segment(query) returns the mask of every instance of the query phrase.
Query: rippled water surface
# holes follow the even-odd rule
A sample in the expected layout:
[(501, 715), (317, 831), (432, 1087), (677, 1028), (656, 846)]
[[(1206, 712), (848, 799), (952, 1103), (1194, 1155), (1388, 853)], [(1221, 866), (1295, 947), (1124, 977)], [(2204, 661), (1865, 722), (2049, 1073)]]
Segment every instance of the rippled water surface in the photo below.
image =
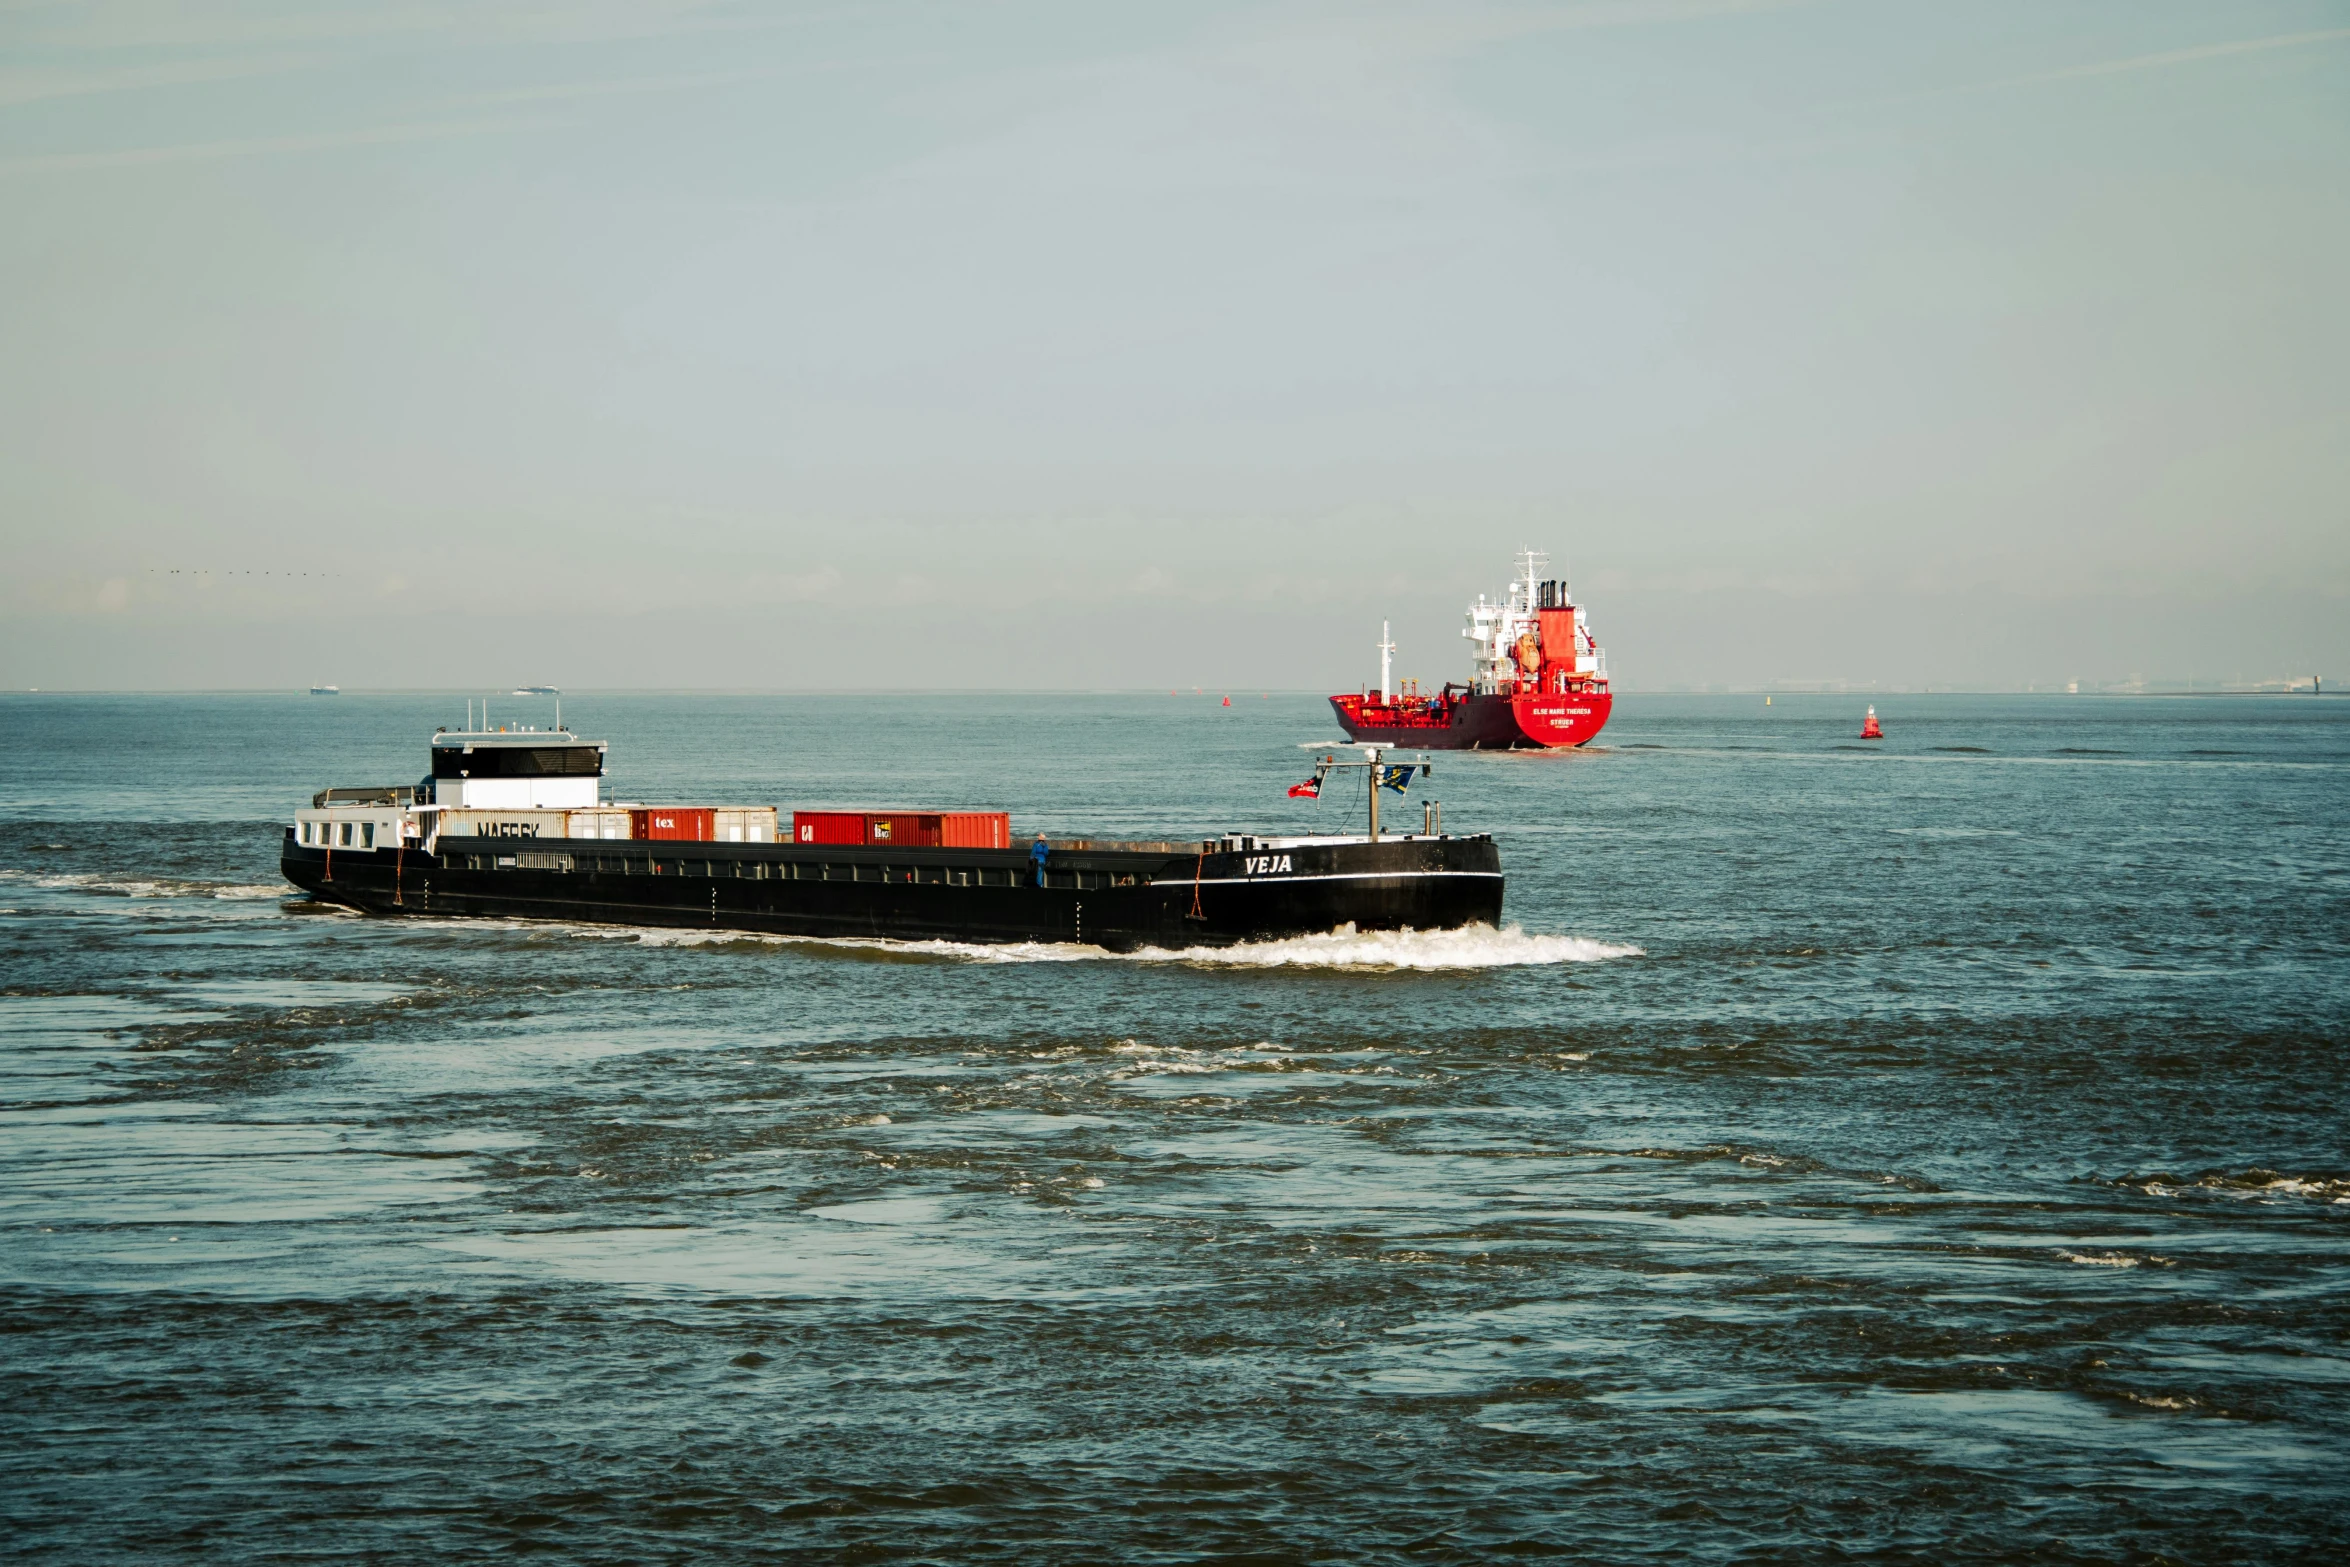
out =
[[(466, 1561), (535, 1550), (572, 1560), (1471, 1561), (1555, 1553), (1604, 1560), (2312, 1560), (2343, 1548), (2350, 1489), (2350, 706), (2330, 699), (1887, 699), (1885, 743), (1862, 747), (1852, 700), (1625, 697), (1601, 750), (1438, 758), (1434, 784), (1453, 830), (1494, 832), (1510, 879), (1505, 930), (1304, 939), (1215, 954), (795, 942), (522, 923), (368, 920), (306, 904), (276, 879), (277, 823), (322, 784), (411, 780), (459, 698), (17, 696), (0, 699), (0, 1540), (15, 1560)], [(1167, 835), (1348, 823), (1348, 802), (1284, 799), (1327, 721), (1315, 700), (1210, 697), (568, 698), (573, 727), (612, 740), (615, 792), (635, 799), (1001, 803), (1021, 830)]]

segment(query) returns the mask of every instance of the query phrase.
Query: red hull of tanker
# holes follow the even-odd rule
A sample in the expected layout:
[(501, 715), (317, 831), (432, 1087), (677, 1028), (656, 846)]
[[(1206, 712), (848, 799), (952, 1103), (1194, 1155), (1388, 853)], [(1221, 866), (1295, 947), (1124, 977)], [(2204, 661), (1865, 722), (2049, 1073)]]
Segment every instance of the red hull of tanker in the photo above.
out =
[(1487, 749), (1575, 747), (1587, 743), (1601, 731), (1610, 716), (1613, 696), (1606, 691), (1508, 696), (1453, 691), (1442, 697), (1402, 700), (1386, 705), (1351, 692), (1330, 698), (1339, 723), (1351, 740), (1423, 749)]

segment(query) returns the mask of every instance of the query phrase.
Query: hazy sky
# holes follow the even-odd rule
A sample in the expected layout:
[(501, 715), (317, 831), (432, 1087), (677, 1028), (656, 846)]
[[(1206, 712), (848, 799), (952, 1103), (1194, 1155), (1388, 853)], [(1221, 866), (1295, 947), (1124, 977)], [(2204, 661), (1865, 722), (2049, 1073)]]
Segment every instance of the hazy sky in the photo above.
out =
[(2350, 0), (1480, 4), (1185, 5), (47, 4), (0, 9), (0, 685), (103, 685), (1277, 686), (1337, 688), (1373, 670), (1379, 620), (1395, 621), (1403, 673), (1460, 676), (1459, 609), (1530, 542), (1569, 566), (1624, 686), (1836, 677), (1914, 685), (2350, 670)]

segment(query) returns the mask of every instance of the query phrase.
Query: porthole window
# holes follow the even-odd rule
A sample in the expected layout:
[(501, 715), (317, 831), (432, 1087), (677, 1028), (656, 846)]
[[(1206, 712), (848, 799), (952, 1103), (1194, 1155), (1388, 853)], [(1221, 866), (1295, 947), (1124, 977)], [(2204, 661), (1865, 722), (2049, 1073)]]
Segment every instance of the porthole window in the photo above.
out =
[(370, 849), (374, 847), (375, 833), (375, 823), (370, 822), (362, 824), (362, 846)]

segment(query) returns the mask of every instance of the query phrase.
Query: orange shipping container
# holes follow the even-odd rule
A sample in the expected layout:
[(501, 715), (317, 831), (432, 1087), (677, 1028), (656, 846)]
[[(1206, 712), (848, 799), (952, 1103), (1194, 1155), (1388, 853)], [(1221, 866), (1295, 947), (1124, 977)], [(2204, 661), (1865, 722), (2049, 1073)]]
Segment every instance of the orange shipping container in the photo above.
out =
[(1008, 812), (951, 812), (941, 814), (941, 844), (946, 847), (967, 848), (1009, 848)]

